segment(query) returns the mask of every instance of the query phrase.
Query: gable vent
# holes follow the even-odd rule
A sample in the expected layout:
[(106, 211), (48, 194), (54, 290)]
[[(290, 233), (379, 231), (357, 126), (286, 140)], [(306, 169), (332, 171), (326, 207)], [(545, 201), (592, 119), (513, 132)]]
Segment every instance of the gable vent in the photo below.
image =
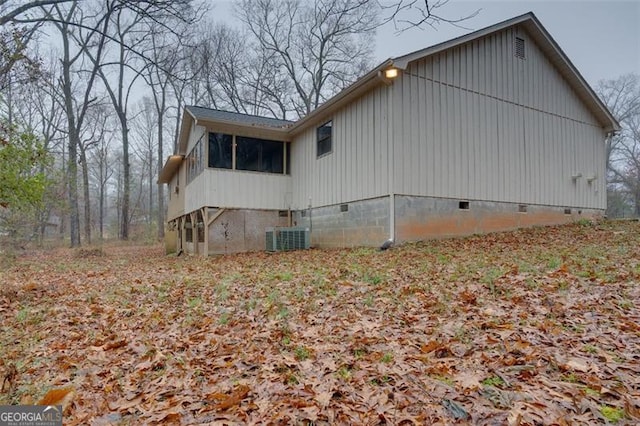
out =
[(525, 41), (523, 38), (517, 37), (515, 39), (515, 56), (522, 59), (525, 59)]

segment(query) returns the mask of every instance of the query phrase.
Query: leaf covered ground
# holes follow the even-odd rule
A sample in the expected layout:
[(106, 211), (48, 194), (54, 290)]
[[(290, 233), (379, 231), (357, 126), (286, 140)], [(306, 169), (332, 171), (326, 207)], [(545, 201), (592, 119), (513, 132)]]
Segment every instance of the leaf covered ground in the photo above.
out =
[(26, 253), (0, 271), (0, 379), (4, 380), (0, 404), (34, 403), (50, 389), (73, 388), (76, 394), (68, 408), (64, 424), (396, 424), (632, 424), (640, 422), (640, 222), (605, 222), (578, 224), (404, 245), (384, 252), (371, 249), (319, 250), (271, 254), (255, 253), (208, 258), (165, 256), (160, 247), (118, 247)]

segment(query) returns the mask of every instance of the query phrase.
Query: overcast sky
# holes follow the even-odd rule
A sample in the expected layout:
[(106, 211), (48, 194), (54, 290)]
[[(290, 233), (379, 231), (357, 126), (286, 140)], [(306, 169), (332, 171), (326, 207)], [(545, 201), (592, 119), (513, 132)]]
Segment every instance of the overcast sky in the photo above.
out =
[[(437, 10), (446, 17), (464, 17), (479, 9), (480, 14), (462, 24), (469, 29), (463, 29), (443, 24), (434, 29), (414, 29), (398, 34), (393, 25), (389, 24), (378, 30), (375, 63), (435, 44), (528, 12), (532, 11), (589, 83), (593, 86), (599, 79), (613, 79), (623, 74), (633, 72), (640, 73), (640, 0), (617, 1), (613, 0), (568, 0), (564, 1), (522, 0), (450, 0), (448, 4)], [(231, 0), (217, 0), (212, 14), (216, 20), (233, 21)]]

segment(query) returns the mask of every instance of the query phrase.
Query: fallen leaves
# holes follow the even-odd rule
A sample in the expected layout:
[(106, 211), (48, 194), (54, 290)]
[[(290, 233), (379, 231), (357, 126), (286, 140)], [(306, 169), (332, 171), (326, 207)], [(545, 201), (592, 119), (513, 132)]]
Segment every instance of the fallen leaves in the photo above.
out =
[(106, 247), (101, 250), (32, 252), (0, 274), (0, 372), (5, 382), (0, 404), (36, 401), (45, 393), (74, 388), (64, 424), (382, 424), (560, 424), (635, 423), (640, 421), (640, 285), (640, 227), (635, 222), (534, 229), (466, 238), (408, 244), (381, 253), (367, 248), (270, 254), (255, 253), (209, 258), (163, 256), (160, 248)]
[(57, 406), (62, 406), (63, 413), (67, 412), (76, 394), (74, 388), (68, 385), (67, 387), (52, 389), (47, 392), (39, 401), (36, 405)]
[(218, 393), (214, 393), (209, 395), (208, 397), (215, 400), (221, 401), (217, 403), (212, 407), (217, 410), (224, 410), (237, 405), (249, 394), (250, 390), (248, 386), (244, 385), (240, 385), (229, 395)]

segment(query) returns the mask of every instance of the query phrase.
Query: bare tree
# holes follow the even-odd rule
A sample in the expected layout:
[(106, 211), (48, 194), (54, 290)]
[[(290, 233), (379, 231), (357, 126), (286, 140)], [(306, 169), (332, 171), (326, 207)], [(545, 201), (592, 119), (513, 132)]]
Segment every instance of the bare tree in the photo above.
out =
[[(461, 25), (464, 21), (477, 15), (478, 11), (456, 18), (447, 17), (439, 11), (447, 4), (449, 0), (389, 0), (241, 0), (236, 10), (239, 17), (252, 36), (255, 47), (253, 70), (259, 70), (267, 73), (249, 81), (244, 81), (245, 87), (256, 89), (253, 94), (261, 94), (254, 101), (254, 105), (265, 107), (275, 115), (286, 119), (285, 104), (298, 116), (306, 115), (334, 94), (349, 85), (370, 68), (375, 31), (380, 26), (392, 21), (399, 32), (413, 28), (434, 27), (439, 24)], [(288, 83), (277, 77), (283, 75), (287, 77)], [(265, 67), (254, 64), (257, 58)], [(273, 113), (272, 106), (277, 106), (278, 114)]]
[[(104, 37), (110, 21), (110, 14), (108, 10), (103, 16), (85, 14), (77, 0), (69, 3), (67, 10), (56, 4), (51, 12), (47, 12), (47, 17), (58, 31), (62, 41), (61, 74), (58, 85), (59, 102), (63, 106), (67, 121), (68, 142), (67, 149), (68, 154), (67, 165), (67, 170), (70, 217), (69, 223), (70, 241), (72, 247), (80, 246), (80, 219), (78, 195), (78, 148), (81, 142), (81, 133), (89, 107), (95, 100), (93, 96), (94, 86), (99, 69), (99, 60), (95, 61), (92, 66), (84, 70), (86, 78), (80, 79), (77, 74), (83, 64), (84, 53), (90, 48), (95, 49), (94, 57), (101, 58), (104, 51)], [(78, 34), (75, 31), (89, 27), (93, 28)], [(84, 87), (79, 88), (78, 81), (84, 82)]]
[[(620, 123), (623, 124), (636, 115), (640, 114), (640, 76), (636, 74), (626, 74), (616, 79), (599, 81), (596, 87), (596, 91), (605, 104)], [(625, 135), (624, 131), (608, 139), (607, 144), (607, 168), (611, 169), (615, 154), (619, 146)]]
[(82, 131), (78, 147), (79, 149), (83, 191), (84, 211), (84, 236), (86, 244), (91, 244), (92, 228), (91, 199), (90, 188), (90, 164), (88, 158), (88, 153), (100, 145), (109, 131), (108, 125), (109, 115), (106, 105), (97, 103), (88, 110), (86, 122)]
[[(153, 25), (148, 28), (150, 35), (146, 52), (150, 62), (141, 75), (151, 90), (152, 103), (155, 110), (157, 142), (157, 171), (162, 169), (164, 158), (165, 133), (168, 127), (166, 123), (169, 110), (172, 106), (171, 100), (179, 100), (171, 97), (172, 88), (180, 85), (179, 80), (183, 78), (180, 74), (183, 65), (191, 55), (191, 50), (188, 45), (192, 32), (192, 26), (198, 17), (194, 15), (189, 19), (173, 19), (172, 30), (168, 31)], [(165, 196), (163, 184), (157, 184), (157, 236), (159, 240), (164, 238)], [(190, 21), (190, 25), (185, 25), (186, 21)], [(176, 46), (184, 46), (177, 50)], [(153, 180), (151, 174), (148, 179)], [(197, 12), (202, 13), (203, 9)]]
[[(156, 133), (155, 133), (157, 122), (156, 111), (153, 99), (146, 97), (137, 103), (138, 111), (133, 120), (134, 126), (132, 134), (132, 151), (137, 158), (142, 170), (141, 176), (141, 180), (146, 181), (147, 203), (145, 210), (144, 208), (146, 222), (149, 226), (152, 223), (154, 207), (154, 176), (157, 175), (155, 167), (157, 165), (155, 155), (157, 146)], [(143, 188), (140, 188), (139, 192), (144, 192)]]
[(621, 194), (632, 209), (633, 216), (640, 217), (640, 113), (628, 118), (623, 125), (623, 129), (615, 153), (615, 157), (610, 168), (609, 189), (614, 192)]
[(173, 78), (169, 79), (171, 96), (173, 105), (168, 109), (168, 113), (173, 121), (173, 133), (172, 137), (173, 143), (172, 152), (177, 153), (180, 128), (180, 123), (185, 105), (192, 105), (200, 103), (202, 89), (201, 78), (203, 71), (197, 44), (195, 41), (191, 45), (189, 40), (183, 40), (185, 47), (185, 55), (181, 60), (177, 62), (172, 70)]
[[(116, 114), (120, 126), (123, 157), (122, 195), (121, 206), (120, 238), (126, 241), (129, 237), (129, 230), (130, 220), (129, 216), (130, 188), (129, 128), (128, 123), (128, 111), (129, 101), (136, 79), (141, 75), (141, 71), (133, 66), (137, 57), (131, 52), (141, 45), (141, 41), (136, 37), (143, 37), (136, 32), (144, 16), (120, 8), (116, 8), (114, 3), (108, 2), (104, 5), (113, 11), (109, 18), (113, 21), (114, 31), (113, 37), (117, 40), (115, 59), (101, 64), (100, 59), (90, 51), (86, 52), (97, 69)], [(109, 73), (110, 66), (115, 69), (115, 76)]]
[[(103, 9), (113, 11), (109, 15), (113, 30), (108, 39), (116, 44), (115, 54), (112, 60), (102, 63), (89, 49), (86, 52), (92, 63), (98, 67), (98, 72), (116, 113), (120, 126), (123, 157), (121, 210), (120, 219), (120, 238), (126, 241), (129, 237), (131, 188), (130, 183), (130, 173), (128, 112), (129, 104), (137, 79), (141, 77), (150, 64), (143, 49), (151, 35), (146, 29), (151, 25), (167, 28), (168, 19), (180, 19), (191, 14), (191, 0), (140, 0), (128, 3), (117, 0), (104, 0)], [(109, 33), (105, 30), (103, 36)]]
[[(381, 23), (385, 24), (392, 21), (398, 32), (403, 32), (415, 28), (421, 28), (428, 27), (435, 28), (442, 23), (464, 28), (462, 24), (466, 21), (478, 15), (481, 9), (479, 9), (459, 17), (449, 17), (440, 12), (451, 0), (399, 0), (387, 1), (375, 0), (382, 11), (383, 18)], [(361, 2), (366, 3), (373, 0), (361, 0)]]
[(320, 0), (309, 2), (298, 0), (242, 0), (237, 11), (240, 18), (253, 37), (256, 44), (268, 54), (273, 54), (278, 58), (277, 68), (287, 75), (294, 89), (293, 94), (288, 101), (292, 104), (296, 114), (303, 117), (317, 107), (329, 97), (355, 80), (369, 65), (372, 54), (373, 38), (375, 29), (379, 22), (377, 6), (374, 2), (358, 0)]
[(104, 228), (107, 205), (107, 196), (108, 184), (114, 172), (111, 142), (113, 139), (109, 136), (112, 131), (111, 127), (107, 125), (104, 132), (100, 134), (102, 137), (98, 139), (95, 148), (90, 154), (90, 159), (91, 167), (89, 167), (90, 174), (97, 187), (98, 199), (98, 225), (99, 239), (104, 240)]
[(70, 0), (46, 0), (26, 1), (22, 1), (0, 0), (0, 27), (15, 20), (33, 10), (36, 14), (39, 13), (42, 7), (47, 6), (70, 2)]
[(597, 92), (621, 125), (621, 131), (607, 139), (607, 153), (608, 191), (611, 199), (611, 193), (621, 193), (633, 206), (635, 216), (640, 214), (640, 76), (636, 74), (627, 74), (613, 80), (600, 81), (596, 88)]

